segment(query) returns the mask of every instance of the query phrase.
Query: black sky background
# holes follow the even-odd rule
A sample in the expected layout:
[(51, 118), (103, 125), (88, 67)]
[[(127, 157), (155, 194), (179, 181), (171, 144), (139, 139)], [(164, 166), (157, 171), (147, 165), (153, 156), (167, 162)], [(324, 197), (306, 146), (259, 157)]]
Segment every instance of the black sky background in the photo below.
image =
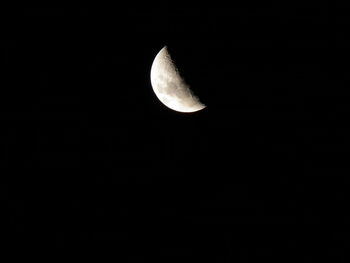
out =
[[(165, 261), (248, 262), (267, 260), (271, 262), (314, 262), (324, 259), (334, 262), (345, 262), (345, 248), (348, 243), (348, 166), (349, 136), (348, 67), (348, 17), (346, 7), (319, 2), (315, 4), (234, 4), (230, 6), (201, 5), (197, 7), (183, 6), (175, 2), (141, 6), (125, 5), (100, 7), (92, 6), (57, 8), (16, 8), (2, 10), (6, 25), (2, 42), (1, 129), (1, 198), (4, 202), (2, 212), (5, 247), (14, 256), (57, 258), (73, 252), (78, 258), (103, 259), (109, 257), (113, 260), (127, 262)], [(149, 76), (154, 57), (166, 45), (183, 76), (208, 108), (193, 114), (181, 114), (162, 106), (152, 91)]]

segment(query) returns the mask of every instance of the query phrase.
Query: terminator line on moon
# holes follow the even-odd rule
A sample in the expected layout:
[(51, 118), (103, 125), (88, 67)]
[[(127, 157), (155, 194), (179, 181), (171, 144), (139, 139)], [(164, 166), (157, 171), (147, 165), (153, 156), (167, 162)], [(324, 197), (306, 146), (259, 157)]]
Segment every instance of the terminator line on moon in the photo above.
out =
[(172, 60), (168, 51), (167, 47), (165, 45), (159, 52), (156, 56), (153, 62), (151, 69), (151, 82), (153, 90), (160, 101), (166, 106), (173, 110), (180, 112), (195, 112), (204, 109), (206, 106), (194, 95), (189, 86), (180, 75), (178, 70)]

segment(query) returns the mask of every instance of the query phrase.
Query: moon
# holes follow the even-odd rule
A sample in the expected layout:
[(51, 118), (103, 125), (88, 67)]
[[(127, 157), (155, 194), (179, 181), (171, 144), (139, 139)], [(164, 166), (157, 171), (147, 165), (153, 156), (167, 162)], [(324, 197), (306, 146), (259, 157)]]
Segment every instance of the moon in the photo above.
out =
[(153, 62), (151, 69), (151, 82), (153, 90), (158, 98), (164, 105), (173, 110), (180, 112), (187, 112), (185, 113), (195, 112), (203, 109), (207, 106), (200, 102), (199, 98), (194, 95), (189, 86), (184, 80), (181, 76), (170, 55), (167, 46), (164, 46), (159, 52), (156, 56)]

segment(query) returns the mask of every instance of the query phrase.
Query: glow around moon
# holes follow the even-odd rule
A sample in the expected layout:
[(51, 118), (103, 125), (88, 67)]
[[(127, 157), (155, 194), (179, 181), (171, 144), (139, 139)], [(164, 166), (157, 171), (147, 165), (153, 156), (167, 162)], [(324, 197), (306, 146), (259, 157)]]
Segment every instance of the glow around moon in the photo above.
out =
[(172, 60), (166, 46), (162, 48), (155, 58), (152, 65), (151, 72), (151, 81), (152, 87), (156, 95), (161, 102), (168, 107), (173, 110), (180, 112), (195, 112), (204, 109), (206, 106), (200, 102), (200, 100), (195, 96), (181, 76), (178, 70)]

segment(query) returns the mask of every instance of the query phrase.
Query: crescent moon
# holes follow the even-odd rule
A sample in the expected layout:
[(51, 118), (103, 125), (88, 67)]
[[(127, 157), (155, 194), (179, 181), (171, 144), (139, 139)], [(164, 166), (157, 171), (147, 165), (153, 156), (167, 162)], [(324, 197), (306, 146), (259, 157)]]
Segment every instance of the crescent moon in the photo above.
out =
[(203, 109), (207, 106), (200, 102), (199, 98), (194, 95), (189, 86), (184, 80), (181, 76), (170, 55), (166, 46), (159, 51), (153, 62), (151, 69), (151, 82), (153, 90), (158, 98), (164, 105), (173, 110), (180, 112), (195, 112)]

